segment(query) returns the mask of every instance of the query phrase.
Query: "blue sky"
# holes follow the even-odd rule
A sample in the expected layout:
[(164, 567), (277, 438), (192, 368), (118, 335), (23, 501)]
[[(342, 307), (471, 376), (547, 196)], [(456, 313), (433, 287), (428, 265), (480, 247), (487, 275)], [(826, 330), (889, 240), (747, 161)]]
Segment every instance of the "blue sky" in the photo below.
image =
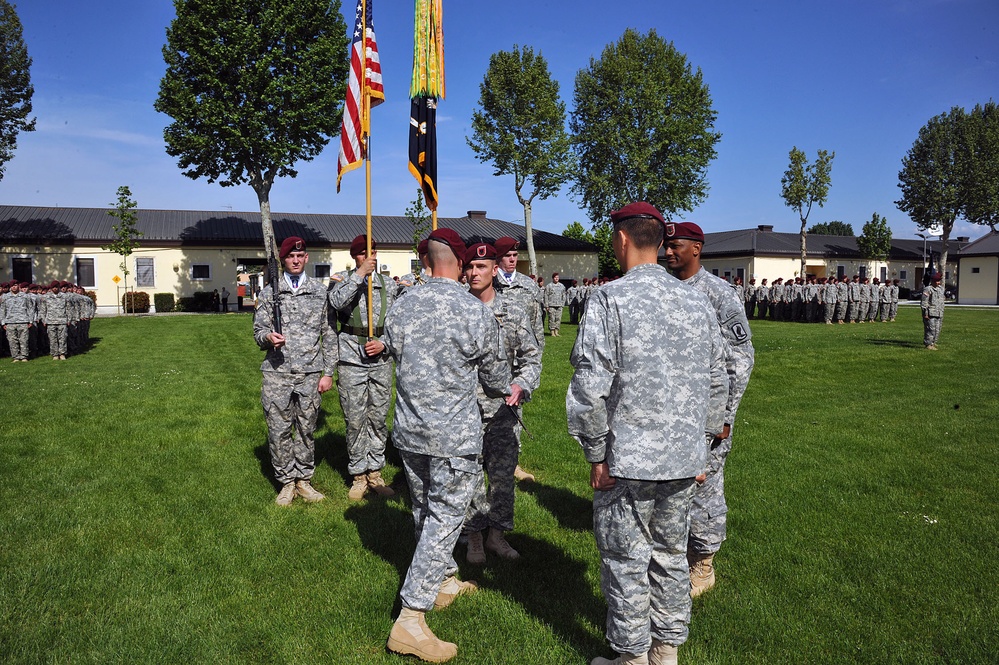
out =
[[(701, 69), (717, 109), (718, 155), (708, 168), (709, 195), (700, 208), (678, 217), (696, 221), (708, 232), (771, 224), (779, 231), (797, 232), (798, 216), (780, 199), (780, 181), (793, 145), (813, 158), (818, 148), (836, 151), (828, 203), (813, 210), (809, 224), (835, 219), (851, 223), (857, 233), (874, 212), (886, 216), (897, 237), (913, 237), (917, 227), (894, 205), (900, 161), (928, 119), (955, 106), (970, 107), (999, 97), (999, 3), (995, 0), (804, 0), (771, 2), (639, 0), (611, 3), (588, 0), (508, 0), (502, 3), (444, 0), (447, 96), (438, 110), (440, 216), (461, 216), (468, 210), (486, 210), (491, 217), (520, 222), (523, 216), (511, 177), (494, 177), (491, 165), (479, 163), (465, 142), (490, 54), (520, 44), (542, 51), (570, 109), (575, 75), (629, 27), (645, 32), (653, 27)], [(0, 184), (0, 203), (12, 205), (107, 207), (121, 184), (129, 186), (141, 209), (258, 210), (256, 196), (248, 185), (227, 188), (186, 178), (164, 149), (162, 133), (170, 119), (152, 110), (164, 69), (161, 50), (174, 9), (170, 0), (21, 0), (17, 5), (31, 58), (37, 132), (24, 134)], [(375, 0), (374, 17), (388, 101), (373, 111), (373, 214), (400, 215), (415, 197), (416, 182), (406, 170), (413, 15), (412, 0)], [(337, 145), (334, 140), (316, 161), (300, 164), (298, 178), (278, 180), (271, 193), (272, 209), (279, 212), (364, 214), (364, 179), (361, 170), (345, 174), (341, 195), (335, 192)], [(559, 233), (572, 221), (589, 222), (566, 189), (557, 197), (534, 203), (534, 227)], [(986, 228), (958, 223), (954, 235), (980, 236)], [(351, 18), (356, 4), (348, 0), (342, 10)]]

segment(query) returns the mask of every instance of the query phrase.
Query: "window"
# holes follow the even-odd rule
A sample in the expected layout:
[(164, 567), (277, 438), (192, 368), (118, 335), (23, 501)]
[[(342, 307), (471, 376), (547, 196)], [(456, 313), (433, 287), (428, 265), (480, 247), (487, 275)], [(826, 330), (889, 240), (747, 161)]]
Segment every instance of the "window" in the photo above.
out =
[(724, 275), (724, 279), (729, 282), (731, 282), (731, 271), (725, 271)]
[(211, 280), (211, 270), (209, 264), (192, 264), (191, 269), (191, 280)]
[(867, 278), (867, 266), (860, 266), (859, 269), (859, 273), (858, 273), (861, 279), (862, 280), (866, 278)]
[(838, 279), (842, 280), (846, 273), (845, 266), (843, 265), (838, 265), (837, 268), (837, 279)]
[(77, 257), (75, 262), (76, 264), (76, 281), (81, 287), (88, 288), (96, 288), (95, 269), (95, 259), (86, 257)]
[(331, 268), (330, 264), (316, 264), (314, 267), (314, 277), (319, 280), (329, 280), (331, 272)]
[(15, 257), (11, 259), (11, 269), (13, 279), (19, 282), (33, 282), (32, 267), (33, 261), (31, 257)]
[(906, 281), (907, 279), (907, 270), (901, 270), (900, 273), (900, 280), (902, 281)]
[(136, 287), (155, 287), (154, 262), (154, 258), (136, 258)]
[(712, 273), (714, 276), (718, 276), (719, 274), (719, 270), (717, 269), (712, 269)]
[(736, 274), (738, 278), (744, 280), (745, 276), (744, 275), (744, 269), (742, 268), (738, 268)]
[(880, 282), (883, 284), (887, 278), (887, 267), (881, 267), (880, 270)]
[(421, 267), (420, 263), (418, 259), (410, 259), (410, 272), (415, 275), (419, 275), (421, 271)]
[(945, 280), (949, 280), (950, 279), (950, 275), (949, 271), (946, 271), (945, 274)]
[(973, 275), (974, 274), (979, 274), (980, 272), (980, 268), (978, 267), (972, 267), (971, 271)]

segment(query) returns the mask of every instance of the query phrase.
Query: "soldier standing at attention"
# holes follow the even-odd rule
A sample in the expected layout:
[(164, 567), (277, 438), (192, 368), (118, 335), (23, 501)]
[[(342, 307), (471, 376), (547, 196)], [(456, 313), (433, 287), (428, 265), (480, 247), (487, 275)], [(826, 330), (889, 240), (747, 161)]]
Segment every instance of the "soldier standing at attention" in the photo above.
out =
[(879, 310), (879, 316), (881, 323), (887, 323), (890, 315), (891, 297), (891, 281), (886, 278), (880, 290), (880, 296), (879, 301), (880, 305)]
[(822, 289), (822, 299), (824, 306), (824, 315), (826, 324), (832, 324), (835, 317), (838, 297), (838, 290), (835, 278), (829, 277)]
[(565, 305), (565, 298), (566, 292), (565, 287), (560, 281), (559, 273), (556, 272), (552, 274), (552, 281), (544, 287), (543, 297), (544, 305), (546, 309), (549, 329), (552, 336), (559, 336), (563, 308)]
[(926, 349), (934, 351), (938, 349), (936, 345), (941, 329), (945, 303), (945, 294), (941, 282), (942, 277), (940, 273), (934, 273), (931, 277), (931, 283), (924, 288), (921, 299), (921, 308), (924, 326), (924, 344)]
[(701, 265), (700, 258), (705, 236), (697, 224), (687, 223), (667, 224), (665, 254), (666, 264), (673, 275), (704, 294), (711, 304), (726, 345), (727, 397), (723, 429), (715, 436), (710, 432), (707, 472), (697, 476), (691, 516), (687, 555), (690, 564), (691, 596), (696, 597), (715, 584), (714, 557), (726, 537), (727, 507), (724, 494), (724, 465), (732, 446), (732, 428), (736, 421), (737, 410), (747, 386), (754, 364), (754, 352), (749, 325), (742, 308), (725, 281), (709, 273)]
[(860, 295), (858, 303), (858, 322), (862, 324), (866, 322), (870, 304), (871, 287), (869, 278), (864, 277), (860, 284), (860, 287), (859, 291)]
[(893, 279), (891, 287), (891, 292), (889, 314), (889, 321), (894, 322), (897, 314), (898, 304), (899, 301), (900, 283), (899, 279)]
[(745, 295), (746, 311), (747, 319), (753, 318), (753, 315), (756, 305), (757, 287), (755, 278), (751, 278), (746, 288)]
[(10, 291), (4, 297), (0, 306), (0, 323), (6, 332), (13, 362), (27, 362), (29, 354), (29, 330), (34, 327), (34, 322), (37, 318), (34, 300), (22, 290), (22, 284), (15, 281), (10, 284)]
[(849, 285), (849, 279), (844, 275), (837, 278), (836, 289), (836, 294), (837, 304), (835, 314), (835, 318), (839, 324), (845, 324), (848, 315)]
[(871, 307), (869, 312), (868, 321), (871, 322), (875, 322), (879, 312), (881, 292), (881, 287), (878, 278), (874, 278), (871, 287)]
[(764, 278), (761, 282), (756, 291), (757, 311), (757, 319), (765, 319), (770, 307), (770, 288), (767, 284), (768, 279)]
[[(391, 400), (392, 365), (382, 338), (387, 314), (396, 297), (397, 286), (377, 271), (377, 244), (373, 242), (371, 256), (367, 256), (367, 237), (360, 234), (351, 242), (350, 253), (356, 264), (355, 270), (339, 272), (331, 278), (332, 285), (329, 292), (329, 302), (339, 321), (339, 353), (337, 387), (345, 421), (348, 458), (348, 473), (354, 477), (348, 496), (349, 500), (360, 501), (370, 489), (380, 496), (393, 496), (394, 492), (381, 477), (388, 437), (387, 418)], [(367, 281), (371, 279), (373, 286), (372, 306), (374, 327), (373, 336), (368, 337)]]
[(69, 306), (68, 295), (60, 293), (60, 285), (58, 281), (53, 281), (50, 285), (49, 293), (42, 298), (42, 318), (46, 326), (49, 340), (49, 349), (53, 360), (65, 360), (67, 351), (67, 334), (68, 310)]
[(675, 664), (678, 646), (687, 640), (691, 606), (686, 540), (697, 476), (704, 473), (707, 460), (706, 431), (722, 432), (728, 381), (724, 362), (725, 344), (709, 301), (702, 293), (680, 282), (656, 262), (664, 235), (663, 217), (655, 207), (645, 202), (632, 204), (612, 213), (614, 253), (626, 275), (601, 287), (592, 295), (570, 358), (575, 371), (566, 396), (568, 431), (581, 445), (590, 469), (590, 485), (595, 489), (593, 503), (594, 534), (601, 557), (601, 589), (608, 603), (606, 638), (619, 656), (612, 660), (596, 657), (590, 665)]
[(861, 298), (861, 285), (859, 279), (859, 275), (854, 275), (852, 282), (849, 283), (847, 320), (852, 324), (857, 322), (858, 315)]
[(434, 276), (423, 286), (402, 297), (386, 319), (385, 343), (396, 364), (397, 401), (393, 441), (400, 454), (411, 493), (417, 545), (400, 593), (402, 609), (390, 632), (388, 650), (434, 662), (445, 662), (457, 655), (457, 645), (439, 640), (424, 621), (426, 611), (447, 607), (458, 595), (476, 590), (475, 584), (456, 579), (457, 566), (452, 556), (481, 467), (477, 459), (482, 450), (482, 425), (476, 393), (479, 384), (490, 397), (508, 396), (505, 402), (516, 407), (521, 397), (521, 386), (512, 383), (499, 324), (492, 311), (458, 284), (466, 248), (459, 235), (449, 228), (438, 228), (429, 235), (428, 260)]
[[(276, 480), (283, 485), (275, 501), (279, 506), (289, 506), (297, 495), (307, 502), (319, 502), (326, 497), (310, 485), (315, 469), (315, 448), (313, 436), (321, 405), (321, 395), (332, 387), (336, 361), (336, 339), (327, 317), (327, 285), (304, 274), (308, 256), (304, 239), (292, 235), (281, 243), (279, 254), (283, 267), (283, 275), (261, 290), (254, 316), (253, 329), (255, 341), (267, 354), (262, 364), (262, 404), (268, 429), (269, 450)], [(281, 333), (274, 332), (274, 298), (280, 305)]]

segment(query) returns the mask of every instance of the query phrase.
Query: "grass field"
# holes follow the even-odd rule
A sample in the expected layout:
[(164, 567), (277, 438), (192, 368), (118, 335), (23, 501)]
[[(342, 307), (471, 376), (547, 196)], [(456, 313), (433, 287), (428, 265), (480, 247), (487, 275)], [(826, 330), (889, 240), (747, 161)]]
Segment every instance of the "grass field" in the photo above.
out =
[[(251, 340), (249, 315), (112, 318), (93, 321), (94, 349), (60, 364), (43, 358), (0, 368), (0, 663), (402, 663), (383, 648), (398, 605), (397, 593), (415, 543), (405, 498), (348, 503), (343, 421), (335, 394), (327, 394), (317, 439), (321, 463), (314, 482), (330, 498), (313, 506), (275, 507), (259, 396), (261, 355)], [(728, 467), (729, 539), (717, 558), (719, 585), (694, 603), (690, 640), (681, 650), (681, 663), (994, 663), (999, 649), (999, 542), (996, 417), (999, 411), (999, 310), (947, 309), (938, 353), (923, 350), (918, 308), (903, 307), (895, 324), (835, 326), (753, 322), (757, 364), (736, 425)], [(522, 463), (539, 477), (517, 493), (517, 527), (508, 539), (523, 555), (521, 561), (461, 569), (463, 577), (480, 580), (483, 590), (427, 617), (436, 633), (459, 644), (457, 663), (583, 663), (608, 651), (603, 640), (604, 606), (592, 533), (587, 465), (565, 430), (564, 399), (574, 327), (563, 325), (563, 338), (548, 338), (542, 386), (527, 409)], [(385, 474), (404, 486), (396, 459)]]

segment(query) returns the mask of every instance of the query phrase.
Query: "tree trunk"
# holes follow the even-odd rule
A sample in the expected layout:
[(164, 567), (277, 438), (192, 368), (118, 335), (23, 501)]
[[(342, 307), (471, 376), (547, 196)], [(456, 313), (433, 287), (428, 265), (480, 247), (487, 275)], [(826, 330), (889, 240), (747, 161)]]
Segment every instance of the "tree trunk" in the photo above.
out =
[(800, 241), (800, 277), (806, 278), (807, 249), (806, 248), (806, 225), (807, 221), (806, 218), (801, 218)]
[(255, 177), (251, 177), (250, 183), (257, 195), (261, 214), (261, 220), (265, 254), (265, 258), (272, 253), (276, 257), (278, 254), (278, 247), (276, 240), (272, 223), (269, 196), (271, 181), (258, 175)]
[(534, 245), (533, 239), (532, 220), (532, 205), (530, 200), (520, 199), (523, 205), (524, 213), (526, 243), (528, 252), (530, 274), (538, 276), (538, 270)]

